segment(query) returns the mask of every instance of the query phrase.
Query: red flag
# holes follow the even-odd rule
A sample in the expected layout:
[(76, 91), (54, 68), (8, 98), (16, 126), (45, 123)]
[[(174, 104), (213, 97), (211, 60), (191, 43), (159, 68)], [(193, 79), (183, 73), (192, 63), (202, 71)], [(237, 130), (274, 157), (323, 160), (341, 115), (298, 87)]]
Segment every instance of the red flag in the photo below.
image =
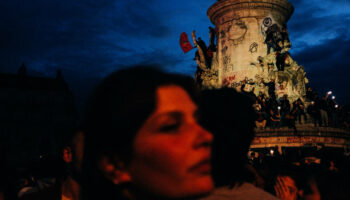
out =
[(192, 49), (193, 49), (193, 47), (189, 41), (188, 38), (187, 34), (184, 32), (183, 32), (180, 37), (180, 45), (181, 47), (184, 52), (185, 53), (186, 53)]

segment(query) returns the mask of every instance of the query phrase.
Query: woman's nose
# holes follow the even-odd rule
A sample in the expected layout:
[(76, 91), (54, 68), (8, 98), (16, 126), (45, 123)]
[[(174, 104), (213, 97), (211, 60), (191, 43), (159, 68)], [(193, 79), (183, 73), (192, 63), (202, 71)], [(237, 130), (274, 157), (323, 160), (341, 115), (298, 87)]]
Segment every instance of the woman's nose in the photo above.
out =
[(212, 133), (203, 128), (201, 125), (197, 124), (196, 123), (196, 127), (198, 130), (196, 132), (197, 134), (195, 142), (195, 148), (206, 147), (211, 147), (212, 141), (213, 141), (213, 137)]

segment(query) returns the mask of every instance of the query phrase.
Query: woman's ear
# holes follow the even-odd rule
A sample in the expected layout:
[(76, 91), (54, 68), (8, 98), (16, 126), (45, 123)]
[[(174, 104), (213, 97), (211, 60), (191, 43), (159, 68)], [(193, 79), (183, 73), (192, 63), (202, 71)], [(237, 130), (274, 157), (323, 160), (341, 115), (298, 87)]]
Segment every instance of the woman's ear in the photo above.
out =
[(126, 169), (125, 167), (125, 163), (122, 161), (115, 161), (115, 158), (112, 162), (110, 157), (104, 156), (102, 156), (100, 160), (98, 162), (98, 166), (100, 170), (101, 170), (105, 177), (111, 181), (115, 184), (121, 184), (131, 182), (131, 177), (129, 173)]

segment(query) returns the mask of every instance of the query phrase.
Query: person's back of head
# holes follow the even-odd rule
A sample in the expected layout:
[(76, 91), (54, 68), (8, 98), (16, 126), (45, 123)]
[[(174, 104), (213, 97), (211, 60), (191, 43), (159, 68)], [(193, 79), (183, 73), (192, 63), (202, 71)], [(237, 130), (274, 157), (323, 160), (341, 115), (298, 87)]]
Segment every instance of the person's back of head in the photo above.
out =
[(237, 92), (233, 89), (227, 88), (215, 90), (206, 90), (202, 92), (201, 110), (203, 126), (213, 133), (214, 137), (214, 141), (212, 147), (212, 163), (213, 167), (212, 174), (216, 186), (231, 185), (238, 182), (242, 182), (244, 178), (244, 168), (246, 162), (248, 149), (254, 136), (254, 129), (255, 113), (252, 105), (254, 102), (247, 96)]

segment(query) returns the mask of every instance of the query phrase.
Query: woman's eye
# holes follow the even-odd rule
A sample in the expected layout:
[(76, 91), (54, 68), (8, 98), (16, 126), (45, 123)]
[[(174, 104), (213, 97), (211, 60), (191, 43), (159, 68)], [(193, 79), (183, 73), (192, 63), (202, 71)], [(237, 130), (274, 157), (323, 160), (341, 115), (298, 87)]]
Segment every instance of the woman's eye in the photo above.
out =
[(178, 130), (180, 126), (180, 123), (171, 123), (173, 124), (169, 124), (161, 126), (159, 130), (161, 132), (170, 132)]

